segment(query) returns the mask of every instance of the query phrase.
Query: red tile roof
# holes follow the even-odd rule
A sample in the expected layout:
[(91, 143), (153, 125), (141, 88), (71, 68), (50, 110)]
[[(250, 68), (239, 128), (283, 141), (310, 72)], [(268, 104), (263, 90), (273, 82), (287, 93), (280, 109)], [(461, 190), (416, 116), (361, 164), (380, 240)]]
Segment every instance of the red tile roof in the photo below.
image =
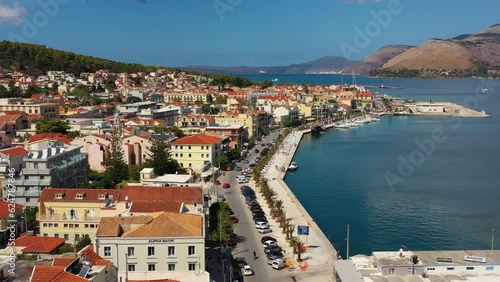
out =
[(38, 236), (23, 236), (16, 239), (15, 242), (15, 246), (26, 247), (22, 251), (26, 253), (50, 253), (60, 246), (65, 243), (65, 239), (63, 238), (44, 237)]
[(172, 142), (173, 145), (209, 145), (218, 143), (222, 141), (223, 139), (218, 137), (210, 136), (202, 134), (196, 134), (198, 135), (186, 136), (185, 136), (176, 140), (176, 141)]
[(14, 147), (1, 150), (0, 151), (1, 154), (11, 157), (15, 157), (23, 155), (26, 155), (30, 152), (28, 151), (22, 147), (18, 146), (20, 147)]
[(54, 258), (53, 263), (52, 261), (52, 266), (59, 266), (66, 267), (74, 261), (75, 261), (75, 258)]
[(94, 249), (93, 245), (89, 245), (80, 251), (79, 253), (81, 257), (85, 257), (87, 261), (91, 262), (94, 265), (106, 266), (106, 270), (109, 270), (111, 263), (109, 260), (104, 259), (97, 254), (94, 250)]
[(39, 133), (41, 134), (36, 134), (29, 137), (27, 141), (29, 142), (27, 143), (37, 142), (39, 141), (48, 139), (49, 140), (54, 140), (61, 141), (66, 144), (68, 144), (73, 140), (67, 136), (61, 133)]
[(57, 277), (64, 273), (64, 268), (66, 267), (59, 266), (37, 265), (35, 265), (30, 281), (33, 282), (41, 282), (56, 281), (58, 280), (53, 280)]
[[(37, 202), (46, 201), (86, 201), (101, 202), (105, 203), (109, 198), (109, 196), (113, 196), (114, 199), (118, 199), (121, 192), (120, 190), (112, 189), (85, 189), (81, 188), (77, 189), (73, 188), (44, 188)], [(82, 199), (77, 199), (76, 196), (78, 193), (83, 195)], [(56, 194), (62, 194), (61, 199), (56, 199)], [(105, 196), (103, 200), (98, 199), (101, 194)]]
[(124, 201), (127, 196), (128, 200), (134, 202), (134, 204), (141, 201), (144, 202), (167, 201), (192, 203), (197, 202), (201, 203), (203, 201), (202, 188), (200, 187), (183, 187), (171, 186), (167, 187), (149, 186), (131, 186), (127, 185), (122, 188), (121, 193), (119, 197), (119, 201)]
[[(7, 202), (1, 201), (0, 202), (0, 218), (2, 218), (8, 216), (10, 213), (9, 208), (13, 207), (9, 205), (11, 205), (12, 204)], [(16, 211), (22, 208), (23, 208), (23, 206), (18, 204), (15, 204), (15, 209)]]
[(178, 202), (167, 201), (163, 202), (133, 202), (131, 207), (130, 212), (135, 213), (151, 213), (164, 211), (173, 212), (180, 212), (182, 204), (182, 202)]

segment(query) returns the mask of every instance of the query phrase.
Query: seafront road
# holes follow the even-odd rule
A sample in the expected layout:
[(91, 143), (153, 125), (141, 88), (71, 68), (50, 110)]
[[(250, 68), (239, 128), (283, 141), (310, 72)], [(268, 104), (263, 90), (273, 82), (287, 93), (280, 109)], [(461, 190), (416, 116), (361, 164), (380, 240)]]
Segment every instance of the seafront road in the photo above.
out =
[[(235, 224), (234, 231), (238, 236), (238, 245), (232, 248), (232, 257), (245, 257), (248, 263), (254, 269), (255, 275), (244, 277), (244, 281), (256, 281), (260, 282), (269, 281), (333, 281), (333, 263), (336, 258), (336, 251), (326, 237), (298, 201), (283, 181), (284, 173), (279, 168), (288, 166), (301, 138), (301, 132), (293, 132), (283, 142), (279, 151), (271, 160), (264, 173), (265, 177), (269, 180), (269, 184), (276, 192), (279, 198), (283, 200), (283, 205), (292, 223), (296, 225), (309, 225), (310, 233), (306, 241), (305, 236), (301, 236), (303, 241), (307, 243), (307, 250), (301, 254), (306, 263), (302, 263), (303, 269), (295, 260), (295, 269), (274, 270), (267, 263), (267, 258), (263, 251), (260, 239), (264, 236), (257, 232), (251, 214), (239, 189), (241, 185), (237, 184), (236, 177), (240, 172), (236, 171), (227, 172), (219, 178), (221, 183), (227, 182), (231, 184), (231, 189), (223, 189), (219, 187), (219, 194), (225, 196), (226, 200), (240, 221)], [(267, 235), (275, 237), (280, 245), (285, 251), (285, 257), (295, 259), (291, 248), (285, 240), (285, 236), (275, 221), (270, 218), (270, 211), (260, 194), (256, 193), (257, 199), (266, 213), (273, 232)], [(264, 138), (260, 143), (270, 143), (279, 133), (272, 133)], [(254, 161), (258, 154), (252, 152), (248, 157), (250, 163)], [(249, 186), (255, 189), (255, 181), (251, 180)], [(244, 169), (249, 164), (239, 163), (238, 165)], [(253, 258), (253, 250), (257, 251), (258, 259)], [(259, 150), (264, 148), (257, 144)], [(227, 278), (227, 282), (232, 281)]]

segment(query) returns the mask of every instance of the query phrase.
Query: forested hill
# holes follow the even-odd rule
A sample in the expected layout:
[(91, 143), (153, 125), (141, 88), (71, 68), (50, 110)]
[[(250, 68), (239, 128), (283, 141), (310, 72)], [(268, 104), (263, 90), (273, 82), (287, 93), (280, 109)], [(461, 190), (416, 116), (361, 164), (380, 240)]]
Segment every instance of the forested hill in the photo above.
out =
[(41, 45), (2, 41), (0, 44), (0, 68), (13, 71), (20, 71), (32, 75), (40, 75), (52, 70), (59, 70), (78, 75), (82, 72), (93, 72), (103, 69), (118, 73), (123, 72), (131, 73), (136, 72), (153, 72), (161, 67), (148, 66), (137, 64), (118, 62), (105, 59), (97, 58), (54, 49)]

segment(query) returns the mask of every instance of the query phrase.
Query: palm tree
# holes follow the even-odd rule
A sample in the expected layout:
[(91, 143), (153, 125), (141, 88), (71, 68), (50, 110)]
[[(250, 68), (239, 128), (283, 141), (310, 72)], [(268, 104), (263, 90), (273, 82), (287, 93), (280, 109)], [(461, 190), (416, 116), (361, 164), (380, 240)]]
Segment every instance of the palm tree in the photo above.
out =
[(278, 218), (279, 224), (280, 222), (279, 227), (282, 228), (284, 223), (287, 219), (286, 210), (282, 209), (282, 212)]
[(302, 261), (301, 256), (302, 248), (304, 247), (304, 243), (299, 239), (298, 238), (295, 242), (294, 247), (296, 250), (298, 256), (297, 257), (297, 261)]
[(293, 234), (295, 230), (295, 225), (293, 224), (289, 224), (286, 234), (286, 238), (287, 240), (293, 237)]

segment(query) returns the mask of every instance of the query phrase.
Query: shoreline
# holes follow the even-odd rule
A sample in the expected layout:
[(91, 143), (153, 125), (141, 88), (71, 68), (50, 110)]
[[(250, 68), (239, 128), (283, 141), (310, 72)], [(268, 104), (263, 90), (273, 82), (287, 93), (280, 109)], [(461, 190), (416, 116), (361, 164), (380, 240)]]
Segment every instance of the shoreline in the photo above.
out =
[[(304, 260), (299, 272), (295, 272), (299, 278), (304, 278), (306, 282), (313, 278), (317, 281), (333, 281), (333, 273), (334, 261), (336, 261), (338, 252), (328, 238), (314, 221), (314, 220), (284, 181), (288, 167), (293, 159), (305, 131), (294, 130), (283, 141), (280, 146), (278, 151), (272, 157), (267, 167), (264, 169), (263, 176), (267, 178), (271, 187), (275, 190), (278, 198), (282, 200), (288, 216), (296, 227), (294, 235), (300, 237), (306, 246), (306, 250), (301, 255)], [(301, 236), (297, 235), (297, 230), (299, 225), (309, 227), (309, 236)], [(275, 232), (275, 236), (284, 240), (284, 234), (280, 232)]]

